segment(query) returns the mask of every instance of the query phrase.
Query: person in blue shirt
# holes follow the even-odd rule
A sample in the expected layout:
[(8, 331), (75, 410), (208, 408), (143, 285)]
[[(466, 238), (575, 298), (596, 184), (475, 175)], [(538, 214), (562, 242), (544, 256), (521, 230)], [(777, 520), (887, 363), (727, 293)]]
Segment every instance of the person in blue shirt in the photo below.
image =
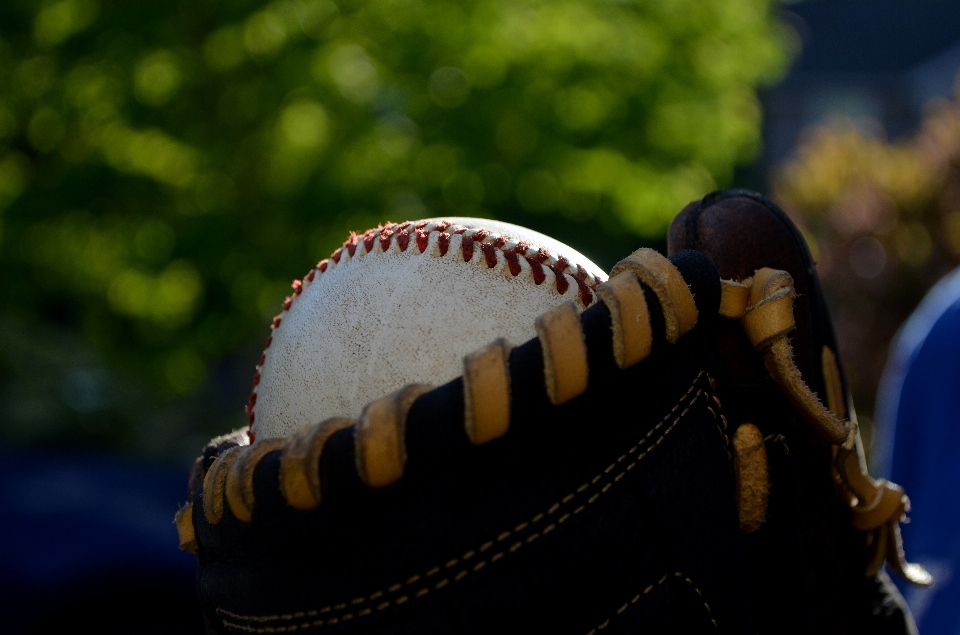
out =
[(927, 588), (900, 586), (923, 635), (960, 635), (960, 269), (956, 269), (939, 282), (928, 294), (902, 328), (891, 348), (891, 354), (878, 392), (877, 419), (879, 458), (883, 464), (879, 470), (908, 491), (914, 508), (908, 515), (910, 521), (902, 526), (904, 541), (910, 545), (911, 555), (934, 575), (935, 583)]

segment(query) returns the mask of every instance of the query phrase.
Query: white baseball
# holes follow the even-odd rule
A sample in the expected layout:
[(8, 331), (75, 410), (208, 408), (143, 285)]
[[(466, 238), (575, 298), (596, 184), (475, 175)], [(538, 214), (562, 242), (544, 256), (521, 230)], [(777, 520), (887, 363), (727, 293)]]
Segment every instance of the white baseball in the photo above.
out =
[(500, 337), (516, 345), (535, 336), (534, 320), (544, 311), (571, 300), (581, 309), (595, 301), (594, 288), (607, 277), (602, 270), (575, 250), (539, 233), (507, 223), (471, 218), (449, 218), (389, 224), (352, 237), (327, 260), (320, 262), (303, 281), (294, 281), (294, 294), (285, 302), (258, 367), (248, 408), (252, 439), (286, 436), (304, 427), (334, 416), (358, 417), (367, 403), (411, 383), (443, 384), (462, 374), (462, 357)]

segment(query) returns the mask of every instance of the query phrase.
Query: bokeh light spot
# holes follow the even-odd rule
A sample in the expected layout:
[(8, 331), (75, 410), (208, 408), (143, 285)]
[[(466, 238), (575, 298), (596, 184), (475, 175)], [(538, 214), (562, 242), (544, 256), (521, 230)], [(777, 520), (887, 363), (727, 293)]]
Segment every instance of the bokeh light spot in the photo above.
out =
[(330, 23), (340, 13), (336, 4), (329, 0), (302, 0), (293, 5), (301, 28), (306, 35), (318, 39), (322, 37)]
[(143, 259), (154, 262), (163, 262), (168, 259), (175, 245), (176, 237), (174, 230), (166, 223), (158, 219), (150, 219), (142, 224), (135, 234), (133, 243), (135, 253)]
[(442, 189), (444, 201), (452, 211), (465, 214), (472, 212), (478, 208), (484, 197), (484, 188), (482, 179), (476, 172), (462, 171), (455, 174), (446, 181)]
[(170, 51), (157, 51), (140, 61), (136, 66), (134, 72), (134, 94), (138, 100), (145, 104), (153, 106), (160, 106), (166, 104), (175, 95), (181, 84), (181, 74), (176, 57)]
[(0, 140), (3, 140), (13, 135), (17, 129), (17, 122), (16, 117), (12, 110), (0, 104)]
[(30, 143), (37, 151), (46, 153), (55, 149), (63, 138), (65, 131), (65, 124), (60, 113), (50, 107), (44, 107), (36, 111), (31, 118), (27, 130), (27, 136)]
[(508, 161), (517, 161), (527, 156), (536, 148), (538, 140), (538, 132), (537, 128), (517, 115), (508, 114), (498, 124), (495, 135), (495, 140), (497, 147)]
[(498, 205), (504, 202), (510, 198), (512, 194), (512, 186), (510, 173), (501, 165), (497, 163), (489, 163), (484, 165), (479, 169), (479, 173), (483, 182), (484, 190), (484, 201), (490, 205)]
[(507, 64), (502, 52), (492, 46), (482, 46), (472, 49), (467, 55), (464, 62), (464, 72), (470, 84), (485, 89), (494, 88), (502, 83), (506, 75), (507, 69)]
[(61, 43), (71, 36), (81, 31), (91, 24), (97, 16), (98, 4), (92, 0), (62, 0), (48, 4), (40, 10), (34, 21), (34, 39), (40, 46), (53, 46)]
[(334, 80), (341, 94), (349, 100), (359, 103), (370, 101), (376, 94), (380, 83), (378, 72), (370, 56), (363, 47), (351, 44), (338, 47), (332, 54), (327, 64), (330, 75)]
[(457, 170), (460, 163), (460, 154), (456, 148), (443, 144), (434, 144), (424, 148), (418, 153), (415, 164), (417, 174), (424, 183), (430, 186), (440, 186)]
[(191, 396), (199, 392), (207, 378), (207, 370), (206, 365), (196, 351), (190, 348), (182, 348), (169, 355), (164, 364), (164, 373), (170, 387), (180, 396)]
[(0, 159), (0, 202), (4, 198), (15, 198), (20, 195), (26, 185), (27, 177), (26, 171), (28, 164), (26, 158), (17, 153), (12, 153)]
[(449, 66), (440, 68), (433, 72), (429, 78), (428, 87), (430, 97), (434, 103), (444, 108), (455, 108), (463, 104), (468, 98), (470, 91), (470, 85), (464, 73), (458, 68)]
[(899, 225), (894, 234), (894, 242), (897, 254), (902, 262), (911, 266), (919, 266), (925, 263), (932, 253), (932, 240), (929, 233), (922, 223), (914, 221)]
[(244, 44), (251, 57), (256, 61), (262, 62), (273, 58), (279, 53), (286, 43), (287, 39), (287, 33), (283, 19), (271, 11), (261, 11), (249, 17), (244, 25), (243, 38)]
[(285, 107), (281, 114), (279, 122), (279, 130), (284, 144), (293, 150), (319, 150), (326, 144), (328, 137), (328, 121), (326, 112), (320, 104), (311, 100), (298, 100)]
[(410, 152), (417, 140), (417, 126), (409, 118), (401, 116), (390, 116), (382, 119), (377, 128), (379, 139), (379, 144), (384, 153), (391, 157), (397, 158), (405, 156)]
[(867, 279), (875, 278), (884, 270), (886, 263), (886, 253), (882, 244), (876, 239), (872, 237), (862, 237), (854, 242), (850, 248), (849, 260), (851, 268), (857, 276)]
[(960, 255), (960, 210), (955, 210), (944, 216), (944, 228), (948, 245), (951, 251), (956, 255)]
[(24, 60), (18, 65), (15, 72), (16, 82), (23, 96), (29, 99), (37, 99), (53, 86), (56, 79), (56, 65), (53, 59), (47, 56), (40, 56)]
[(530, 211), (537, 212), (547, 211), (555, 206), (559, 193), (559, 184), (555, 176), (544, 170), (536, 170), (522, 174), (517, 182), (517, 199), (524, 208)]
[(413, 190), (407, 188), (396, 193), (392, 198), (390, 204), (390, 209), (391, 217), (397, 221), (422, 218), (426, 215), (427, 210), (420, 196)]
[(214, 31), (206, 40), (203, 47), (204, 60), (210, 69), (221, 72), (229, 71), (239, 66), (246, 58), (244, 47), (243, 34), (240, 28), (235, 26), (227, 26)]
[(559, 93), (557, 97), (556, 109), (558, 117), (566, 128), (576, 131), (591, 131), (597, 129), (609, 115), (615, 103), (613, 95), (607, 90), (603, 88), (592, 88), (580, 85)]

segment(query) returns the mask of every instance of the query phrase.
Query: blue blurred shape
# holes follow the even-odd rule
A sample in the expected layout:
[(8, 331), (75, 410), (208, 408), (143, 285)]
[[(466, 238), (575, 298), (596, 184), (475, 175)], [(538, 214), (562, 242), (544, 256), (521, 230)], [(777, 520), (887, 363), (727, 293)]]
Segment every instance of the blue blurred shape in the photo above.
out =
[(883, 470), (893, 481), (903, 485), (911, 499), (910, 523), (903, 525), (903, 537), (908, 556), (924, 565), (934, 575), (935, 583), (928, 588), (901, 587), (921, 632), (927, 635), (955, 635), (960, 632), (960, 455), (960, 268), (936, 284), (905, 324), (893, 345), (878, 395), (878, 453), (882, 458)]
[[(20, 632), (41, 632), (57, 626), (60, 612), (82, 623), (85, 610), (99, 622), (105, 612), (119, 624), (127, 623), (131, 613), (165, 611), (170, 615), (155, 617), (159, 622), (170, 619), (183, 623), (183, 629), (163, 627), (156, 632), (195, 632), (199, 618), (193, 588), (196, 564), (194, 555), (180, 551), (172, 516), (186, 498), (187, 469), (165, 466), (147, 465), (112, 457), (54, 453), (20, 453), (0, 449), (0, 578), (4, 588), (0, 595), (0, 610)], [(127, 632), (121, 626), (104, 631)]]

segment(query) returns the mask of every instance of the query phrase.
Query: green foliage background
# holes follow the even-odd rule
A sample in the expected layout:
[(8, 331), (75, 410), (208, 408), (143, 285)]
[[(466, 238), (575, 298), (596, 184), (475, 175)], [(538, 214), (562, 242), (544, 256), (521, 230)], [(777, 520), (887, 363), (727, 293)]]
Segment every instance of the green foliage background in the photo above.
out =
[(14, 442), (107, 443), (130, 452), (193, 453), (204, 436), (242, 423), (241, 404), (267, 319), (275, 313), (291, 279), (333, 250), (351, 230), (430, 215), (483, 215), (532, 226), (569, 242), (607, 266), (642, 242), (656, 242), (682, 204), (730, 181), (735, 167), (749, 162), (758, 150), (761, 114), (754, 90), (783, 73), (792, 40), (766, 0), (535, 1), (531, 0), (317, 0), (172, 2), (71, 0), (5, 0), (0, 10), (0, 434)]

